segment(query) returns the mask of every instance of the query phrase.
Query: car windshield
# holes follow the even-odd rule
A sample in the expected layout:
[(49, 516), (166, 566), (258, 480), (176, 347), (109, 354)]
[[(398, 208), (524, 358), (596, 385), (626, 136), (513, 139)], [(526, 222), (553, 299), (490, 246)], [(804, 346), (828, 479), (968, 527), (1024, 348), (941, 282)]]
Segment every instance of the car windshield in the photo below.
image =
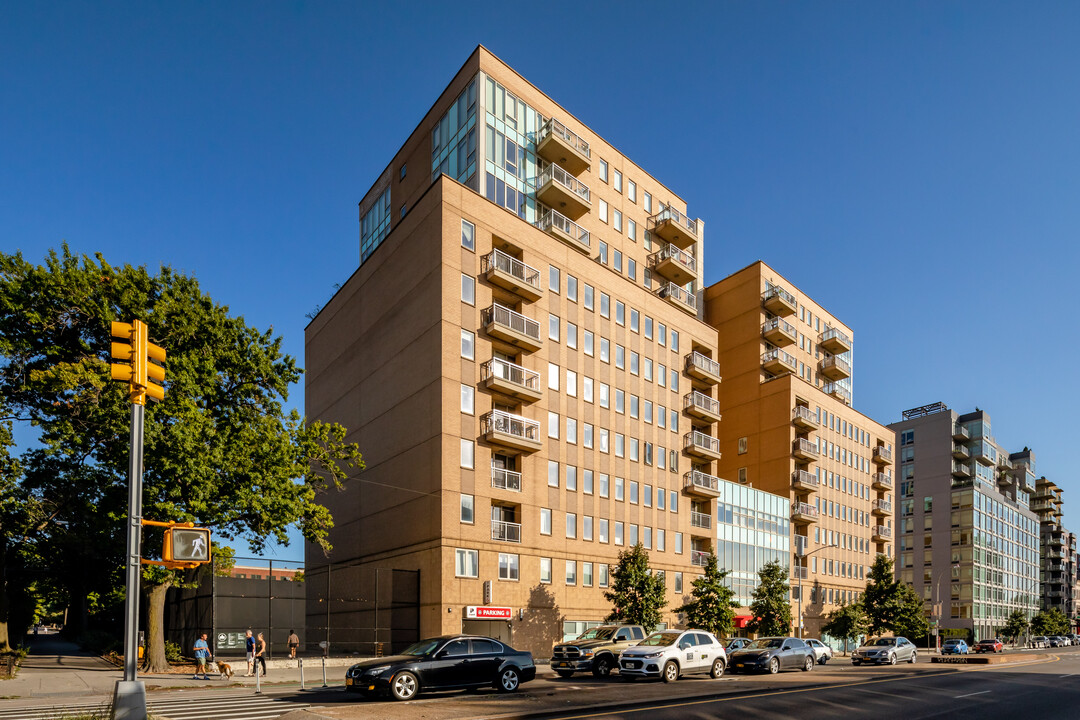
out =
[(418, 656), (424, 656), (429, 654), (440, 644), (441, 640), (437, 639), (430, 639), (417, 642), (405, 649), (402, 653), (403, 655)]
[(757, 649), (780, 648), (783, 642), (783, 638), (762, 638), (753, 641), (748, 647), (752, 649)]
[(615, 632), (617, 628), (609, 627), (596, 627), (586, 631), (577, 638), (579, 640), (591, 640), (595, 639), (604, 640), (609, 639)]
[(963, 641), (957, 640), (947, 640), (945, 644), (948, 645), (957, 645), (961, 643)]
[(895, 639), (891, 638), (880, 638), (874, 642), (869, 644), (879, 646), (890, 646), (895, 644)]
[(682, 632), (677, 631), (661, 631), (651, 635), (641, 642), (640, 645), (645, 646), (669, 646), (673, 645)]
[(996, 640), (992, 639), (985, 639), (981, 641), (980, 640), (980, 644), (996, 644)]

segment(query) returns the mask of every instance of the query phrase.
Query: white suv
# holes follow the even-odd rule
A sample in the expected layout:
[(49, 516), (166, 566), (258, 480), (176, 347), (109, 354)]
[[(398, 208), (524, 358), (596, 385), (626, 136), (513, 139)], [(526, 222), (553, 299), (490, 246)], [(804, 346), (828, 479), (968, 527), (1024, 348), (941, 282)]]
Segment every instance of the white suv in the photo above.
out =
[(727, 665), (727, 655), (723, 644), (713, 634), (699, 630), (672, 630), (655, 631), (638, 645), (623, 650), (619, 657), (619, 673), (625, 677), (660, 677), (666, 682), (673, 682), (686, 673), (708, 673), (715, 679), (723, 675)]

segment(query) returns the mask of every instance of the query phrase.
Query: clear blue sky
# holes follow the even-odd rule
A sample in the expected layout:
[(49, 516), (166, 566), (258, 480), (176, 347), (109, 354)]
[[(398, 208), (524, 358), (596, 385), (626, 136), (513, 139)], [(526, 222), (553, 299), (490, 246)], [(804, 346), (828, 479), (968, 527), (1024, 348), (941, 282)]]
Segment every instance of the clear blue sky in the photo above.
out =
[[(477, 43), (482, 43), (688, 201), (690, 213), (707, 221), (709, 284), (761, 257), (855, 330), (855, 407), (882, 423), (895, 422), (905, 408), (940, 400), (959, 411), (989, 410), (997, 438), (1010, 448), (1034, 447), (1040, 466), (1080, 508), (1080, 483), (1067, 468), (1077, 432), (1076, 319), (1077, 232), (1080, 227), (1080, 2), (883, 2), (543, 3), (520, 8), (512, 3), (7, 3), (0, 31), (0, 247), (38, 261), (65, 239), (77, 252), (103, 252), (109, 262), (172, 266), (196, 275), (207, 292), (258, 327), (272, 326), (302, 363), (305, 315), (325, 302), (358, 265), (358, 201)], [(1066, 511), (1065, 523), (1080, 531), (1079, 512)], [(302, 409), (302, 386), (289, 399)]]

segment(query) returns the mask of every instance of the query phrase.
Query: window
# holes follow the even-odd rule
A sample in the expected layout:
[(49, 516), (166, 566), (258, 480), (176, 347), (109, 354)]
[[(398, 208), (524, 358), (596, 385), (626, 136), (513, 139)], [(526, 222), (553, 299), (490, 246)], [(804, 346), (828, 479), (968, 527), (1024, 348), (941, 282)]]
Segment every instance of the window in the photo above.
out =
[(599, 587), (604, 588), (608, 587), (608, 574), (609, 566), (606, 564), (598, 564), (598, 583)]
[(567, 560), (565, 565), (566, 569), (566, 585), (576, 585), (576, 561), (571, 560)]
[(407, 206), (406, 204), (402, 204), (399, 210), (399, 217), (403, 219), (407, 211)]
[(552, 582), (552, 559), (542, 557), (540, 560), (540, 583), (549, 584)]
[(586, 587), (591, 587), (593, 583), (593, 563), (589, 562), (582, 562), (582, 585)]
[(517, 554), (499, 553), (499, 580), (511, 580), (515, 581), (519, 579), (519, 557)]
[(558, 439), (559, 437), (560, 418), (559, 414), (549, 411), (548, 414), (548, 437), (554, 439)]
[(615, 522), (614, 537), (614, 544), (618, 546), (624, 545), (624, 526), (623, 522), (617, 521)]
[(583, 349), (586, 355), (591, 357), (594, 356), (594, 335), (592, 331), (584, 330), (583, 333), (584, 347)]
[(403, 163), (399, 171), (399, 182), (405, 179), (407, 172), (407, 163)]
[(474, 358), (474, 339), (475, 341), (474, 334), (470, 331), (463, 329), (461, 331), (461, 349), (460, 353), (462, 358), (473, 360)]
[(604, 383), (598, 383), (598, 402), (601, 408), (609, 408), (610, 396), (610, 388), (608, 384)]
[(592, 311), (594, 310), (594, 288), (586, 283), (584, 285), (584, 305), (587, 310)]
[(657, 340), (660, 346), (665, 346), (667, 329), (665, 323), (658, 323), (658, 329)]
[(673, 329), (670, 332), (670, 347), (673, 352), (678, 353), (679, 351), (679, 332)]
[(624, 501), (624, 486), (625, 482), (623, 478), (618, 478), (618, 476), (615, 480), (615, 499), (618, 501)]
[(601, 264), (608, 265), (608, 246), (606, 242), (600, 241), (598, 244), (598, 260)]
[(608, 182), (608, 164), (605, 160), (601, 159), (599, 161), (599, 176), (600, 180), (604, 182)]
[(630, 317), (630, 330), (636, 333), (639, 332), (639, 326), (640, 314), (638, 310), (631, 308)]
[[(621, 233), (623, 229), (623, 215), (621, 211), (617, 210), (613, 210), (612, 217), (612, 223), (615, 231)], [(620, 266), (619, 268), (621, 272), (621, 253), (620, 256)], [(616, 251), (617, 255), (618, 251)]]
[(608, 519), (602, 518), (598, 520), (598, 541), (602, 543), (608, 543), (608, 535), (609, 523)]
[(601, 199), (599, 201), (599, 218), (601, 222), (608, 223), (608, 204), (605, 200)]
[(682, 554), (683, 550), (683, 534), (680, 532), (675, 532), (675, 554)]
[(617, 388), (615, 392), (615, 411), (620, 414), (625, 414), (625, 391)]
[(622, 181), (623, 177), (621, 172), (617, 170), (613, 170), (613, 187), (617, 192), (622, 193)]
[(554, 266), (549, 266), (549, 290), (554, 293), (559, 294), (561, 282), (560, 275), (560, 270)]
[(600, 360), (605, 363), (610, 363), (610, 341), (607, 339), (602, 337), (600, 343)]
[(567, 277), (567, 288), (566, 293), (567, 299), (574, 302), (578, 302), (578, 281), (576, 277), (568, 274)]
[(593, 517), (589, 516), (583, 516), (582, 539), (588, 541), (593, 541)]
[(683, 572), (676, 572), (674, 578), (674, 590), (676, 594), (683, 593)]
[(461, 384), (461, 412), (470, 415), (474, 414), (474, 386)]
[(635, 182), (628, 179), (627, 182), (627, 196), (630, 201), (636, 203), (637, 201), (637, 187)]
[(566, 425), (566, 442), (572, 444), (577, 444), (577, 420), (573, 418), (567, 418)]
[(636, 270), (637, 266), (635, 260), (627, 258), (627, 274), (631, 281), (636, 281)]
[(560, 319), (556, 316), (552, 314), (549, 314), (549, 339), (557, 342), (560, 338)]
[(582, 489), (585, 494), (593, 494), (594, 484), (594, 470), (585, 468), (587, 469), (583, 469), (582, 485), (583, 485)]
[(639, 485), (637, 481), (630, 481), (630, 502), (634, 504), (638, 504)]
[(576, 324), (569, 322), (567, 324), (566, 343), (569, 348), (573, 349), (577, 349), (577, 331), (578, 329)]
[[(670, 491), (669, 496), (669, 508), (672, 513), (678, 513), (678, 493), (675, 491)], [(675, 468), (675, 463), (672, 463), (672, 467)], [(676, 451), (672, 451), (673, 455)]]
[[(649, 484), (644, 484), (642, 496), (645, 507), (652, 507), (652, 499), (653, 487)], [(651, 443), (646, 443), (647, 446), (651, 447)]]
[(606, 293), (600, 292), (600, 316), (606, 319), (610, 317), (610, 297)]
[(463, 468), (472, 469), (474, 466), (474, 445), (471, 440), (461, 439), (460, 444), (461, 453), (460, 466)]
[(593, 403), (594, 399), (594, 394), (593, 379), (587, 376), (583, 376), (583, 400), (589, 403)]
[(460, 499), (460, 522), (471, 524), (474, 522), (474, 495), (461, 494)]
[(553, 487), (559, 487), (559, 465), (558, 461), (548, 460), (548, 486)]
[(548, 508), (541, 508), (540, 513), (540, 533), (543, 535), (552, 535), (552, 511)]
[(625, 349), (623, 346), (616, 344), (616, 367), (619, 369), (625, 369)]
[[(606, 499), (609, 495), (609, 476), (604, 473), (598, 473), (598, 488), (599, 496)], [(601, 521), (602, 523), (607, 521)]]
[(569, 464), (566, 469), (566, 489), (572, 491), (577, 491), (577, 467)]
[(650, 193), (644, 192), (643, 198), (643, 202), (644, 208), (647, 213), (652, 213), (652, 197)]
[(558, 365), (548, 362), (548, 389), (558, 391), (560, 386), (560, 368)]
[(625, 304), (621, 301), (616, 300), (616, 323), (621, 326), (625, 325)]
[(461, 246), (471, 250), (475, 250), (475, 226), (470, 222), (463, 219), (461, 222)]
[(566, 387), (566, 394), (571, 397), (577, 397), (577, 372), (567, 369), (566, 372), (566, 379), (565, 383)]
[(665, 509), (665, 490), (662, 488), (657, 488), (656, 493), (656, 506), (659, 511)]
[(456, 576), (474, 578), (478, 577), (478, 551), (465, 549), (456, 549)]
[(566, 521), (565, 530), (567, 538), (576, 538), (577, 534), (576, 514), (567, 512), (565, 520)]

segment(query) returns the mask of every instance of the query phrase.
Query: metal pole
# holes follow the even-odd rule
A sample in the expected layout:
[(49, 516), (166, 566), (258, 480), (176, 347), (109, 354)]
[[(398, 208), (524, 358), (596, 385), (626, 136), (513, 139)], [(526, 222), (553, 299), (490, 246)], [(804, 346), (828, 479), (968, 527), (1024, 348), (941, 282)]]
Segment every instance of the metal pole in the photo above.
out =
[(299, 662), (300, 684), (300, 690), (303, 691), (306, 689), (305, 686), (304, 672), (303, 663), (303, 657), (298, 658)]
[(322, 687), (328, 687), (326, 675), (326, 658), (325, 653), (322, 658), (322, 673), (323, 683)]
[(326, 619), (324, 655), (329, 652), (330, 642), (330, 613), (331, 571), (332, 563), (328, 560), (327, 569), (326, 594)]
[(127, 550), (125, 620), (125, 638), (124, 681), (136, 681), (137, 674), (138, 646), (137, 648), (141, 559), (141, 524), (144, 406), (132, 402), (131, 415), (129, 473), (129, 506), (127, 536)]
[(268, 583), (268, 624), (267, 647), (266, 655), (268, 659), (272, 659), (272, 646), (273, 624), (272, 618), (273, 580), (273, 561), (269, 560)]
[(379, 569), (375, 568), (375, 593), (374, 616), (374, 640), (373, 655), (377, 654), (378, 646), (378, 621), (379, 599)]
[(261, 694), (261, 688), (260, 679), (261, 677), (259, 667), (259, 657), (262, 657), (257, 655), (254, 662), (255, 676), (256, 679), (255, 684), (255, 694)]
[(800, 567), (799, 574), (799, 621), (798, 636), (801, 640), (803, 636), (803, 614), (802, 610), (803, 600), (803, 586), (802, 581), (803, 569)]

